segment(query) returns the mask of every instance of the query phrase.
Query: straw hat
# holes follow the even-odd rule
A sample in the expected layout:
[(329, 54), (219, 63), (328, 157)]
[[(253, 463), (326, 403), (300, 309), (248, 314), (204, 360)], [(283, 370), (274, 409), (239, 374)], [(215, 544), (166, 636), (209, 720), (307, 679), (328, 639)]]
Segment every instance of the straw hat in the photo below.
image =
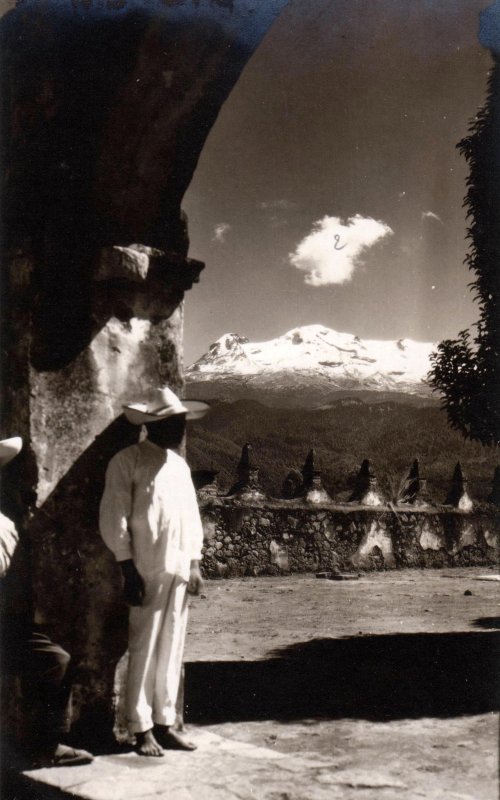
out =
[(22, 438), (18, 436), (0, 440), (0, 467), (5, 465), (19, 453), (23, 445)]
[(124, 413), (129, 422), (135, 425), (141, 425), (148, 422), (156, 422), (175, 415), (186, 414), (186, 420), (199, 419), (205, 415), (209, 409), (209, 405), (201, 401), (189, 400), (180, 400), (174, 392), (168, 388), (157, 388), (148, 394), (148, 400), (123, 406)]

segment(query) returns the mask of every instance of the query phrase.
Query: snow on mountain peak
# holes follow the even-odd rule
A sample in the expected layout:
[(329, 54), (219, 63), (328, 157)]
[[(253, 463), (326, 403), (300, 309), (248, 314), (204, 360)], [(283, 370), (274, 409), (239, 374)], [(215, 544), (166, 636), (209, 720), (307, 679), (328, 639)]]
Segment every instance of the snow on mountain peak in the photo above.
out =
[(275, 375), (286, 381), (286, 373), (296, 382), (302, 377), (310, 381), (323, 380), (337, 386), (347, 385), (351, 388), (376, 388), (387, 391), (418, 391), (423, 388), (426, 375), (430, 367), (430, 354), (435, 346), (431, 343), (417, 342), (406, 338), (395, 341), (379, 340), (364, 340), (350, 333), (340, 332), (319, 324), (295, 327), (277, 338), (262, 342), (250, 342), (248, 338), (232, 333), (226, 333), (210, 346), (208, 352), (186, 371), (187, 380), (207, 380), (223, 375), (236, 379), (240, 376), (257, 380)]
[(211, 371), (222, 372), (243, 372), (247, 373), (255, 370), (255, 366), (249, 358), (244, 349), (245, 346), (250, 344), (249, 339), (238, 334), (234, 333), (227, 333), (210, 345), (208, 351), (205, 355), (189, 368), (187, 372), (197, 372), (202, 369)]
[(238, 334), (234, 333), (226, 333), (215, 342), (210, 345), (209, 349), (209, 353), (215, 354), (216, 353), (220, 355), (225, 351), (231, 351), (238, 348), (238, 345), (249, 343), (249, 339)]

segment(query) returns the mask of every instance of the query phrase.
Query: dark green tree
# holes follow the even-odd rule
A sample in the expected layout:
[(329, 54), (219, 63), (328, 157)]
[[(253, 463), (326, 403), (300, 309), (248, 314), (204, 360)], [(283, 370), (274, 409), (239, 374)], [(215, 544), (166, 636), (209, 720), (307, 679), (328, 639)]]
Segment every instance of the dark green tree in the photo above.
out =
[(487, 445), (497, 445), (500, 441), (500, 62), (497, 57), (489, 79), (487, 100), (484, 106), (472, 122), (469, 135), (456, 145), (469, 164), (468, 190), (464, 202), (469, 223), (467, 238), (471, 240), (466, 262), (474, 277), (470, 285), (479, 308), (479, 318), (473, 329), (461, 331), (454, 340), (446, 340), (440, 343), (437, 350), (431, 357), (432, 366), (428, 379), (433, 389), (441, 394), (442, 404), (450, 425), (462, 433), (465, 438), (475, 440)]

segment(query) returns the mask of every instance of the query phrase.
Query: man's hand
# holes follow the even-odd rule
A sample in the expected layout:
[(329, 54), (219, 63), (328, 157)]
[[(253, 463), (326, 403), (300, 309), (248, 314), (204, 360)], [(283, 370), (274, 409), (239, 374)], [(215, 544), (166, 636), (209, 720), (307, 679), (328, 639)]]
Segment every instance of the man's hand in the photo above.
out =
[(124, 580), (124, 585), (123, 590), (125, 601), (132, 606), (141, 606), (145, 595), (145, 586), (144, 581), (137, 569), (132, 559), (119, 562)]
[(200, 572), (199, 565), (199, 561), (191, 561), (190, 570), (190, 575), (187, 587), (187, 593), (194, 595), (198, 595), (203, 587), (203, 580)]

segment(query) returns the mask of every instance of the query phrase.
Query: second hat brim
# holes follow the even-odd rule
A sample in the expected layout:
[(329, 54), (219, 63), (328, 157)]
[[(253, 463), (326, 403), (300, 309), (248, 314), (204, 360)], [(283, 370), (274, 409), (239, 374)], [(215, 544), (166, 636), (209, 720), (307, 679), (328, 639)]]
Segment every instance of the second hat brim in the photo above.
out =
[(22, 437), (17, 436), (6, 439), (0, 441), (0, 466), (4, 466), (18, 454), (22, 448)]

